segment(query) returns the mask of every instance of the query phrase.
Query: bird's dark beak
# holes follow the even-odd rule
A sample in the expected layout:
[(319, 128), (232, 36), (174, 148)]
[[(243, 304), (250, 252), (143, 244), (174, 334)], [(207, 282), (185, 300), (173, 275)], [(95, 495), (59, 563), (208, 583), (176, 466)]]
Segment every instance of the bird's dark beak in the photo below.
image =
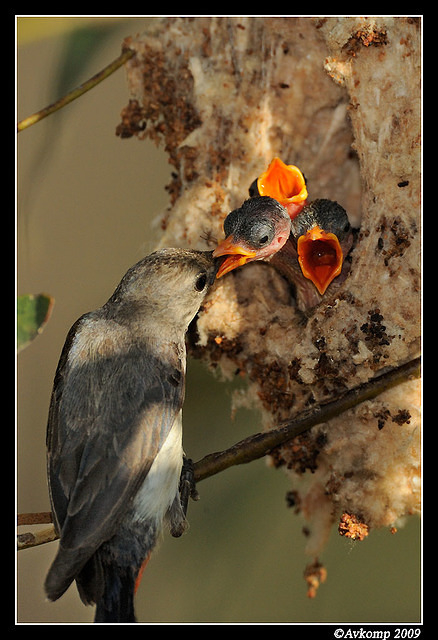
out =
[(301, 211), (305, 204), (308, 194), (305, 180), (303, 175), (299, 168), (293, 165), (287, 165), (280, 159), (276, 157), (271, 162), (268, 168), (257, 180), (257, 186), (259, 195), (269, 196), (275, 199), (287, 209), (292, 220)]
[(248, 250), (238, 243), (235, 242), (232, 235), (224, 239), (213, 252), (213, 257), (217, 258), (221, 256), (227, 256), (225, 260), (220, 265), (216, 274), (216, 278), (220, 278), (222, 276), (238, 267), (244, 265), (249, 260), (254, 259), (257, 255), (255, 251)]
[(343, 262), (343, 253), (338, 239), (336, 235), (332, 233), (327, 233), (318, 226), (315, 226), (304, 234), (298, 238), (297, 246), (298, 254), (298, 259), (303, 275), (312, 281), (322, 296), (333, 279), (341, 273)]

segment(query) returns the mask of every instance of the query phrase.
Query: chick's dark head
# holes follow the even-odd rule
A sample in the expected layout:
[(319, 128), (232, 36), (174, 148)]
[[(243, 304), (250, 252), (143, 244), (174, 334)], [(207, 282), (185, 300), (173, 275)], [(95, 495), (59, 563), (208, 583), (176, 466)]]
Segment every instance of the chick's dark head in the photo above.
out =
[(280, 250), (289, 238), (291, 226), (291, 220), (285, 208), (276, 200), (268, 196), (260, 196), (246, 200), (241, 207), (231, 212), (224, 221), (225, 238), (213, 252), (213, 257), (226, 256), (218, 270), (217, 278), (242, 265), (255, 260), (267, 259)]

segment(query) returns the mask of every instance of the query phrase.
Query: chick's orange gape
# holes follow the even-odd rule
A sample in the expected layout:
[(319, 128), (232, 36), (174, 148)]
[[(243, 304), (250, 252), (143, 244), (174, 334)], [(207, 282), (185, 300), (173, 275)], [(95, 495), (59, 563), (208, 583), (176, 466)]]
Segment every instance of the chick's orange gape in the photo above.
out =
[(312, 281), (322, 296), (333, 279), (341, 273), (343, 261), (343, 253), (338, 239), (336, 235), (332, 233), (326, 233), (317, 226), (308, 231), (305, 235), (300, 236), (297, 243), (298, 259), (303, 275)]
[(268, 168), (257, 180), (257, 187), (259, 195), (267, 195), (275, 199), (286, 208), (292, 220), (301, 211), (305, 204), (308, 194), (304, 177), (299, 168), (293, 165), (286, 165), (280, 158), (275, 157), (271, 162)]
[(235, 269), (240, 266), (244, 265), (248, 260), (254, 258), (257, 252), (248, 250), (240, 245), (235, 243), (233, 236), (229, 236), (224, 239), (214, 252), (214, 257), (226, 256), (226, 259), (221, 263), (216, 276), (218, 278)]

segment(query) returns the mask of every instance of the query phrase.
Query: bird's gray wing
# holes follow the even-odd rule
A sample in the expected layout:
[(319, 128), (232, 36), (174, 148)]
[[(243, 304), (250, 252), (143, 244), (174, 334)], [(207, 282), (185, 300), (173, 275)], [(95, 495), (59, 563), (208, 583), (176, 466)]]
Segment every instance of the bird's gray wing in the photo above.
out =
[(152, 355), (143, 349), (131, 348), (126, 353), (95, 359), (72, 368), (68, 362), (68, 348), (61, 358), (56, 377), (49, 414), (48, 435), (48, 472), (51, 498), (57, 527), (62, 536), (62, 547), (71, 549), (80, 548), (95, 549), (113, 534), (167, 436), (182, 406), (184, 393), (184, 365), (177, 356), (166, 361)]

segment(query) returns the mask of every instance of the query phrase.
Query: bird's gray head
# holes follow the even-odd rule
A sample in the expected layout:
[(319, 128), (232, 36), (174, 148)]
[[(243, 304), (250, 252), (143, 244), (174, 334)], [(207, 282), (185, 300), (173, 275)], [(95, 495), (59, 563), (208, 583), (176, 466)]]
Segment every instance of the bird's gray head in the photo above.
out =
[(145, 257), (128, 270), (106, 305), (110, 314), (119, 319), (150, 321), (158, 325), (163, 322), (172, 323), (176, 329), (185, 329), (197, 313), (208, 290), (214, 282), (217, 268), (211, 252), (169, 248), (157, 251)]
[(308, 230), (317, 225), (327, 233), (335, 233), (341, 242), (345, 236), (352, 231), (347, 214), (344, 208), (335, 201), (324, 199), (316, 199), (306, 205), (297, 217), (291, 222), (292, 230), (292, 234), (297, 238), (301, 235), (305, 234)]
[(268, 196), (258, 196), (245, 201), (240, 208), (229, 213), (224, 222), (224, 231), (226, 237), (232, 235), (235, 241), (243, 241), (257, 252), (270, 245), (278, 232), (280, 231), (288, 237), (290, 229), (290, 218), (285, 208), (276, 200)]
[(214, 257), (225, 256), (217, 273), (218, 278), (238, 267), (251, 261), (269, 258), (281, 249), (287, 241), (290, 235), (291, 223), (287, 210), (276, 200), (268, 196), (258, 196), (246, 200), (239, 209), (230, 212), (224, 222), (225, 239), (217, 246), (213, 253)]

